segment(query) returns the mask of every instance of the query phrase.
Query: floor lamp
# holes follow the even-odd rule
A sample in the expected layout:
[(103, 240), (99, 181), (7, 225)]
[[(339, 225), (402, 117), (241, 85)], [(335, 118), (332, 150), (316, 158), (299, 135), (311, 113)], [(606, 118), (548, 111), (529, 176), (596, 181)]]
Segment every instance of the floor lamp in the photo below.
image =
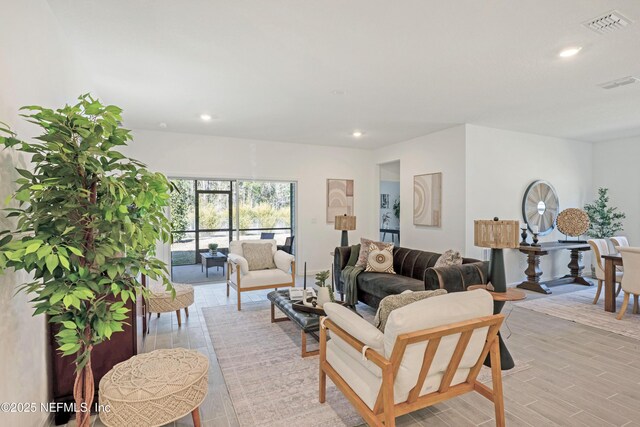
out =
[(492, 220), (474, 220), (474, 242), (475, 246), (486, 248), (491, 248), (491, 253), (489, 279), (494, 289), (494, 292), (506, 292), (506, 278), (503, 249), (519, 247), (519, 220), (499, 220), (497, 217)]
[(345, 214), (340, 216), (340, 215), (335, 217), (335, 230), (342, 230), (341, 245), (342, 247), (349, 246), (348, 241), (348, 231), (355, 230), (356, 228), (356, 216), (350, 216)]

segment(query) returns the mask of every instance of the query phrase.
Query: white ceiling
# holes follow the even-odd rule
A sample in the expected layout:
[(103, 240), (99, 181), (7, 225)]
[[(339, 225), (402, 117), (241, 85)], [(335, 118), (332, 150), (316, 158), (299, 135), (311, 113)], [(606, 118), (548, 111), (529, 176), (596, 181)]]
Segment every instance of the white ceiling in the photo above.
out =
[[(611, 90), (600, 89), (597, 84), (630, 75), (640, 76), (640, 0), (402, 0), (224, 0), (47, 0), (88, 74), (92, 91), (108, 102), (124, 107), (127, 127), (160, 130), (159, 123), (166, 122), (168, 131), (317, 144), (375, 148), (412, 138), (461, 123), (467, 123), (589, 141), (600, 141), (640, 134), (640, 83)], [(614, 8), (637, 23), (616, 33), (598, 35), (580, 24)], [(561, 59), (557, 55), (562, 48), (575, 45), (584, 47), (575, 58)], [(220, 117), (205, 124), (198, 117), (204, 112)], [(355, 128), (366, 133), (358, 140), (350, 135)], [(333, 94), (334, 90), (347, 91), (342, 95)]]

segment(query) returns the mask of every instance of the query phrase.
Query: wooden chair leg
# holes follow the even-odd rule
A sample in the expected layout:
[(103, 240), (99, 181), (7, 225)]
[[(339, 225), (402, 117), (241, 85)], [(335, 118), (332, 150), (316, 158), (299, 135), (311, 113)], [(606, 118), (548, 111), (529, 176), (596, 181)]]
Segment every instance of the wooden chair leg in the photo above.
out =
[(188, 319), (189, 316), (189, 312), (188, 307), (185, 307), (184, 310), (185, 310), (185, 314)]
[(638, 314), (639, 310), (639, 296), (640, 295), (636, 294), (634, 296), (634, 301), (633, 314)]
[(241, 311), (241, 293), (239, 289), (237, 289), (237, 310), (240, 311)]
[(505, 420), (503, 391), (501, 371), (500, 351), (498, 338), (496, 338), (490, 350), (490, 356), (492, 376), (492, 380), (493, 398), (495, 409), (496, 427), (504, 427), (506, 422)]
[(393, 366), (388, 364), (383, 370), (383, 379), (382, 383), (383, 393), (384, 422), (384, 427), (395, 427), (394, 400), (394, 389)]
[(593, 304), (597, 304), (598, 301), (601, 294), (602, 289), (603, 281), (598, 279), (598, 285), (595, 297), (593, 301)]
[(192, 412), (192, 416), (194, 427), (201, 427), (201, 423), (199, 411), (199, 408), (195, 408)]
[(226, 290), (226, 294), (227, 298), (229, 297), (230, 293), (230, 286), (228, 281), (227, 280)]
[(617, 317), (617, 320), (621, 320), (627, 308), (629, 301), (630, 294), (626, 292), (624, 294), (624, 299), (619, 313)]
[(181, 315), (180, 310), (177, 310), (176, 312), (178, 324), (179, 327), (181, 327)]

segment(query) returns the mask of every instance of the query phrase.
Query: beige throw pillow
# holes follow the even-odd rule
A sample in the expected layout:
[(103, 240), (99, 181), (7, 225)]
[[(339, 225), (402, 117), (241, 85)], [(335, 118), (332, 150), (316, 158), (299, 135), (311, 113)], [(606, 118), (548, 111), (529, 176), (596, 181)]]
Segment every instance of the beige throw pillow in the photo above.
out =
[(370, 243), (369, 252), (365, 271), (370, 272), (378, 272), (395, 274), (393, 267), (393, 254), (394, 244), (392, 243), (386, 244), (383, 248), (379, 248), (375, 243)]
[(389, 316), (393, 310), (397, 309), (426, 298), (433, 297), (446, 294), (448, 292), (444, 289), (439, 289), (435, 290), (413, 292), (409, 290), (397, 295), (390, 295), (382, 299), (379, 306), (373, 324), (383, 333)]
[(276, 268), (273, 258), (272, 245), (271, 243), (242, 243), (242, 248), (244, 257), (247, 261), (249, 271), (271, 269)]
[(361, 267), (366, 268), (371, 243), (375, 244), (378, 248), (382, 248), (388, 244), (381, 242), (375, 242), (372, 240), (364, 238), (361, 238), (360, 253), (357, 261), (355, 265), (357, 267)]
[(451, 266), (454, 265), (462, 265), (462, 258), (461, 254), (457, 251), (452, 250), (448, 250), (441, 255), (435, 263), (434, 268)]

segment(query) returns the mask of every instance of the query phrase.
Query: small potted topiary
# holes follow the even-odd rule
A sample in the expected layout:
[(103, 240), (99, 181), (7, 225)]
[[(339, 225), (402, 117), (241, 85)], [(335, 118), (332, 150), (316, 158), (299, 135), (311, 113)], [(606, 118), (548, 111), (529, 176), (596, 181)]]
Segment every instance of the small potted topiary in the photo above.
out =
[(218, 245), (217, 243), (210, 243), (208, 244), (209, 252), (211, 255), (215, 255), (217, 251)]

